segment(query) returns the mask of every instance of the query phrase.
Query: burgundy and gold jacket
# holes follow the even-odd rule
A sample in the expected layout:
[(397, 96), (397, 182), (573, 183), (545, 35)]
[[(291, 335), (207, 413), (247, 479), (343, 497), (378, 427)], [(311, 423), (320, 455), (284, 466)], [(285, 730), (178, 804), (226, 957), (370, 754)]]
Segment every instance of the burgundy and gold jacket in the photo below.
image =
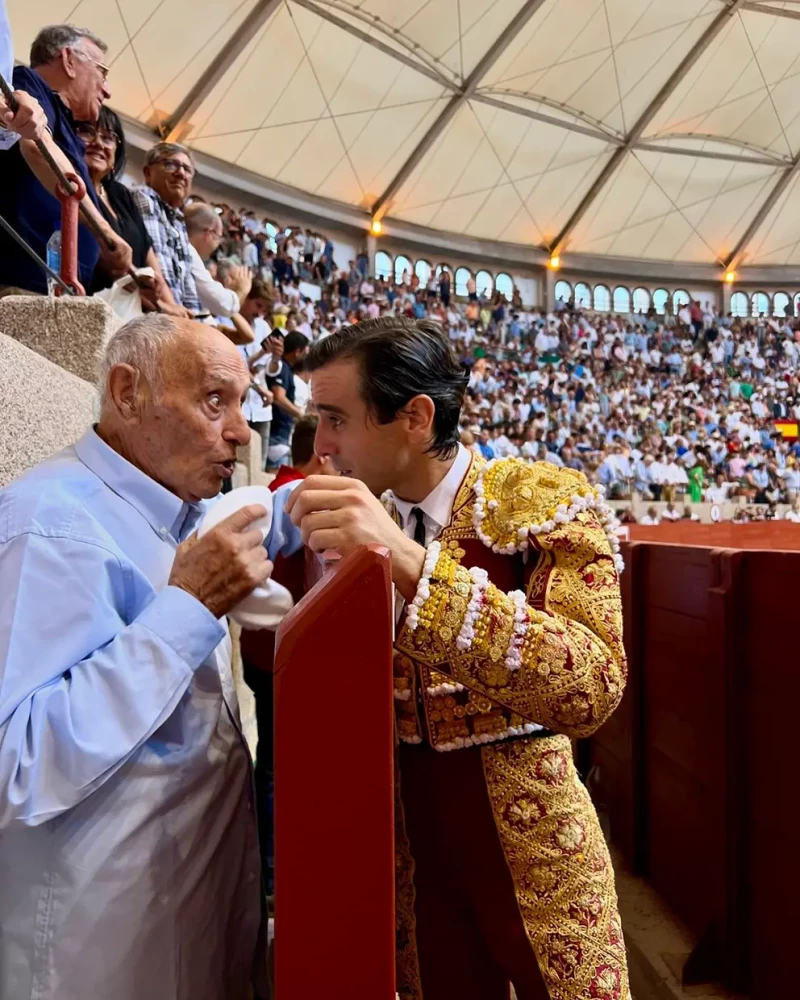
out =
[[(428, 741), (436, 750), (450, 750), (545, 731), (586, 738), (607, 719), (622, 698), (626, 675), (618, 572), (621, 567), (613, 513), (581, 473), (542, 462), (531, 464), (515, 458), (488, 462), (474, 456), (456, 497), (450, 523), (427, 551), (426, 567), (416, 597), (405, 616), (395, 642), (394, 669), (398, 736), (404, 742)], [(384, 499), (393, 514), (391, 499)]]

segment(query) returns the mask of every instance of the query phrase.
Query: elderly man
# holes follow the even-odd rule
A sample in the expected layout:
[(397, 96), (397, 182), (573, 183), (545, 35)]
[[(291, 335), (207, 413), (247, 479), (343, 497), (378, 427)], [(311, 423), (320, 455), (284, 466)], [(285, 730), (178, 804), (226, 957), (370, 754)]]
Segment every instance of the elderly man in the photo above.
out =
[(247, 267), (231, 267), (227, 273), (225, 283), (215, 280), (209, 272), (205, 264), (222, 241), (223, 229), (221, 217), (212, 206), (202, 202), (197, 202), (187, 207), (184, 214), (190, 246), (191, 269), (201, 306), (214, 317), (232, 317), (239, 312), (251, 289), (252, 280)]
[(0, 494), (0, 997), (48, 1000), (239, 1000), (248, 995), (257, 954), (261, 914), (259, 854), (253, 808), (251, 760), (239, 726), (224, 615), (271, 572), (270, 558), (300, 546), (288, 520), (274, 528), (263, 547), (261, 532), (248, 529), (264, 508), (248, 506), (197, 541), (192, 534), (250, 434), (240, 408), (251, 378), (237, 350), (222, 334), (201, 324), (162, 315), (136, 318), (113, 335), (105, 356), (100, 420), (78, 442), (22, 476)]
[(182, 207), (190, 193), (195, 170), (191, 156), (187, 149), (179, 144), (159, 142), (146, 153), (144, 164), (145, 185), (134, 190), (134, 199), (141, 214), (165, 279), (171, 289), (176, 302), (191, 312), (200, 313), (201, 305), (193, 272), (191, 246)]
[[(30, 68), (16, 67), (13, 75), (14, 89), (26, 92), (42, 106), (50, 129), (43, 139), (53, 157), (63, 170), (77, 174), (87, 186), (83, 206), (98, 228), (113, 243), (113, 252), (83, 225), (79, 227), (78, 244), (79, 280), (88, 287), (98, 259), (102, 256), (105, 270), (115, 276), (123, 275), (131, 265), (131, 248), (112, 230), (97, 208), (97, 197), (86, 167), (83, 143), (76, 134), (75, 121), (96, 121), (103, 102), (112, 95), (107, 83), (109, 68), (103, 61), (108, 47), (89, 30), (68, 25), (52, 25), (41, 30), (34, 40), (30, 53)], [(11, 148), (0, 152), (0, 213), (41, 257), (45, 257), (47, 243), (54, 231), (60, 228), (61, 207), (54, 195), (56, 180), (33, 138), (23, 138)], [(4, 232), (0, 232), (0, 289), (46, 293), (46, 273)]]

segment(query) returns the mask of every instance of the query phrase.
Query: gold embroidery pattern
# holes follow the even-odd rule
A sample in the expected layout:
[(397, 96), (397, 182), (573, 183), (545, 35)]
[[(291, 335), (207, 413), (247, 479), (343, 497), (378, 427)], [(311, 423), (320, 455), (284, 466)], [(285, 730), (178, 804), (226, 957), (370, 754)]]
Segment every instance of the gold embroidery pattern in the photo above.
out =
[(625, 948), (620, 926), (612, 865), (593, 805), (574, 768), (569, 741), (564, 737), (499, 744), (481, 749), (485, 776), (499, 835), (513, 880), (521, 916), (552, 1000), (630, 1000)]
[(515, 552), (520, 546), (520, 542), (527, 540), (530, 529), (549, 530), (563, 518), (575, 500), (595, 502), (597, 495), (582, 473), (545, 462), (530, 463), (519, 459), (507, 459), (490, 463), (483, 471), (479, 488), (481, 495), (475, 509), (481, 522), (480, 533), (486, 544), (498, 551)]
[[(477, 736), (488, 737), (518, 728), (517, 722), (537, 724), (574, 737), (588, 736), (610, 715), (622, 696), (625, 678), (625, 661), (622, 643), (621, 609), (615, 571), (606, 572), (603, 565), (610, 557), (601, 552), (605, 544), (603, 532), (592, 513), (585, 513), (580, 520), (554, 532), (531, 579), (534, 588), (540, 575), (546, 578), (546, 607), (558, 617), (531, 608), (531, 622), (521, 648), (521, 669), (510, 672), (504, 662), (514, 627), (515, 605), (511, 598), (490, 584), (474, 626), (474, 638), (469, 648), (461, 651), (453, 641), (461, 629), (467, 611), (471, 582), (468, 571), (457, 563), (443, 547), (431, 579), (431, 595), (420, 610), (419, 626), (414, 632), (403, 628), (395, 647), (422, 666), (433, 669), (465, 687), (465, 693), (453, 696), (455, 704), (431, 705), (426, 695), (425, 706), (432, 744)], [(442, 709), (468, 708), (471, 693), (488, 697), (495, 712), (492, 720), (481, 720), (477, 731), (478, 715), (447, 719)], [(426, 677), (421, 680), (423, 692), (431, 685)], [(436, 727), (445, 722), (442, 733)], [(445, 740), (444, 730), (453, 737)]]

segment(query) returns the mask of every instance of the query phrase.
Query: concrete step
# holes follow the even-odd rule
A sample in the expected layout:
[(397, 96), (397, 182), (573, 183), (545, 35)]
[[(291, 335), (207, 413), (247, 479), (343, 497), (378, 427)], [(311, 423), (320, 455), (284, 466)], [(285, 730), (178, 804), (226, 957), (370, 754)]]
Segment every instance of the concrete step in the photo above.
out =
[(686, 927), (670, 910), (649, 884), (627, 871), (619, 856), (612, 851), (615, 867), (621, 917), (627, 946), (631, 989), (633, 1000), (747, 1000), (729, 992), (717, 984), (683, 987), (681, 983), (681, 972), (695, 945), (694, 938)]

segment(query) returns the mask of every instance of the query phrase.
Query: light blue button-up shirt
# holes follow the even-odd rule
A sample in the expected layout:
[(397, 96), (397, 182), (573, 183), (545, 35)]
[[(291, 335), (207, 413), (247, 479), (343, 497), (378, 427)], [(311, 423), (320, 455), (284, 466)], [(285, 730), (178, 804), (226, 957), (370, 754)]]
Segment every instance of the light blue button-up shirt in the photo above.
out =
[[(168, 583), (176, 547), (195, 528), (206, 504), (188, 505), (139, 471), (89, 431), (80, 441), (32, 470), (0, 492), (0, 998), (32, 1000), (238, 1000), (247, 995), (261, 918), (259, 856), (253, 808), (250, 756), (240, 730), (230, 671), (230, 646), (226, 628), (195, 598)], [(301, 540), (288, 518), (278, 516), (266, 544), (271, 556), (297, 550)], [(279, 512), (291, 485), (274, 498)]]
[(5, 0), (0, 0), (0, 71), (9, 85), (11, 85), (14, 62), (13, 53), (13, 45), (10, 25), (6, 8)]
[[(0, 0), (0, 71), (8, 84), (12, 87), (12, 75), (14, 66), (13, 45), (10, 25), (6, 8), (5, 0)], [(18, 137), (15, 133), (0, 128), (0, 150), (9, 148), (17, 141)]]

